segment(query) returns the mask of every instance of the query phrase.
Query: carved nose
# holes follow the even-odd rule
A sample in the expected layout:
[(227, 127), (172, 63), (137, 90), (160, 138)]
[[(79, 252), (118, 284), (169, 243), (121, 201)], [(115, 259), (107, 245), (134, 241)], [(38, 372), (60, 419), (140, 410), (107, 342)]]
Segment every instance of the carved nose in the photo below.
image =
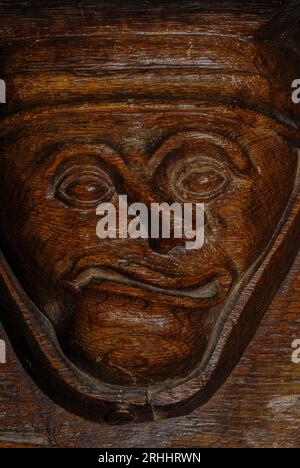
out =
[[(182, 237), (175, 237), (172, 234), (171, 237), (163, 237), (153, 238), (151, 235), (151, 229), (149, 230), (149, 245), (151, 249), (155, 252), (162, 254), (168, 254), (174, 249), (179, 247), (183, 250), (186, 246), (186, 243), (190, 241), (195, 239), (195, 237), (192, 239), (186, 237), (182, 233)], [(174, 234), (174, 221), (172, 219), (169, 232)], [(208, 225), (207, 224), (207, 216), (204, 212), (204, 226)], [(193, 224), (192, 228), (195, 233), (196, 226), (193, 219)], [(161, 235), (162, 230), (159, 234)]]
[(169, 238), (171, 239), (159, 238), (157, 239), (149, 238), (149, 245), (152, 250), (157, 253), (162, 254), (167, 254), (177, 247), (185, 248), (186, 239), (182, 238), (175, 239)]

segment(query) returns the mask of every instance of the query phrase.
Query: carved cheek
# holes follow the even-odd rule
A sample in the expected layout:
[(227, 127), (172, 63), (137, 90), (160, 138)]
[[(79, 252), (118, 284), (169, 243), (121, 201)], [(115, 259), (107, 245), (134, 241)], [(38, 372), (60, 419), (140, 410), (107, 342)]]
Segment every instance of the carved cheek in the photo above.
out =
[[(240, 273), (246, 271), (258, 258), (264, 250), (274, 234), (288, 202), (295, 177), (295, 166), (293, 162), (293, 150), (283, 143), (277, 145), (277, 153), (282, 156), (274, 168), (274, 157), (271, 168), (262, 145), (261, 149), (261, 160), (259, 161), (258, 172), (254, 174), (252, 179), (247, 182), (243, 182), (229, 200), (212, 208), (211, 213), (212, 224), (216, 227), (213, 231), (213, 237), (229, 255)], [(281, 152), (284, 151), (284, 160)]]

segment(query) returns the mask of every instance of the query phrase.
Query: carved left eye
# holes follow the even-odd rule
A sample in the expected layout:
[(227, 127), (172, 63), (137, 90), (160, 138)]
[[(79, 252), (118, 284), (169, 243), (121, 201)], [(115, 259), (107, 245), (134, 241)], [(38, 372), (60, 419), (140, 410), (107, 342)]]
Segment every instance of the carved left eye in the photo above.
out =
[(75, 173), (67, 173), (56, 187), (55, 192), (56, 197), (58, 198), (66, 204), (72, 206), (86, 208), (95, 206), (101, 202), (110, 200), (114, 191), (114, 186), (109, 176), (103, 171), (99, 169), (93, 169), (89, 170), (83, 170), (79, 174), (77, 169)]

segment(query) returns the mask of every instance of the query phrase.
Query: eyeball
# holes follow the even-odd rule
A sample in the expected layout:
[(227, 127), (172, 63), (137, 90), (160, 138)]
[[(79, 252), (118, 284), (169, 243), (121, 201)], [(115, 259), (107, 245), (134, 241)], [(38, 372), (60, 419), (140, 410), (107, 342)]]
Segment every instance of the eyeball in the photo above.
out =
[(220, 195), (229, 183), (229, 177), (225, 170), (222, 170), (220, 166), (212, 163), (208, 163), (205, 161), (199, 161), (185, 168), (178, 174), (178, 178), (175, 182), (175, 190), (180, 194), (183, 199), (190, 199), (209, 200)]
[(96, 207), (101, 202), (108, 201), (111, 199), (115, 189), (109, 175), (99, 168), (89, 167), (84, 166), (82, 167), (77, 167), (73, 170), (67, 171), (59, 181), (54, 190), (55, 197), (69, 206), (86, 209)]
[(154, 168), (153, 185), (160, 195), (166, 197), (170, 200), (175, 200), (183, 202), (198, 202), (213, 203), (218, 200), (225, 199), (237, 186), (237, 180), (251, 167), (247, 156), (238, 143), (215, 131), (205, 131), (201, 132), (185, 131), (173, 135), (164, 141), (154, 154), (151, 160), (152, 167)]

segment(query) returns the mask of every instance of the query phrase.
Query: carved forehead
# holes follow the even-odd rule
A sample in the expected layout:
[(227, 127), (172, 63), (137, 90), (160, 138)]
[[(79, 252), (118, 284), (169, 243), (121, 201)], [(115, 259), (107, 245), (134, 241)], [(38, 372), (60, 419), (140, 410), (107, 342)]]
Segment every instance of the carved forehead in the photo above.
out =
[(287, 139), (295, 133), (286, 131), (286, 127), (270, 118), (252, 110), (238, 109), (228, 106), (198, 106), (174, 105), (154, 106), (147, 102), (142, 105), (132, 104), (129, 109), (126, 103), (105, 104), (101, 105), (51, 107), (33, 112), (16, 115), (8, 119), (3, 128), (12, 129), (3, 139), (4, 154), (7, 160), (22, 171), (27, 167), (43, 167), (55, 161), (59, 164), (66, 160), (83, 160), (89, 154), (97, 159), (102, 160), (122, 171), (126, 165), (129, 171), (138, 167), (147, 168), (148, 173), (153, 173), (162, 161), (168, 161), (170, 155), (176, 154), (181, 160), (194, 158), (209, 157), (232, 165), (237, 171), (246, 172), (252, 167), (260, 168), (261, 173), (268, 171), (272, 160), (276, 161), (276, 170), (296, 163), (296, 158), (287, 145)]
[[(0, 43), (3, 42), (1, 72), (7, 81), (8, 113), (30, 108), (63, 103), (94, 102), (109, 100), (125, 101), (129, 99), (181, 100), (226, 102), (247, 107), (271, 109), (284, 115), (283, 120), (289, 121), (300, 117), (298, 108), (292, 105), (290, 97), (290, 84), (296, 75), (293, 63), (286, 54), (279, 52), (281, 39), (274, 48), (268, 46), (269, 42), (257, 40), (261, 33), (279, 14), (284, 2), (214, 2), (167, 2), (167, 7), (156, 2), (141, 2), (137, 7), (136, 2), (90, 2), (78, 7), (69, 1), (67, 6), (55, 7), (54, 3), (49, 6), (44, 2), (22, 2), (22, 8), (11, 7), (9, 2), (3, 2), (6, 13), (0, 32)], [(284, 74), (278, 74), (278, 70), (285, 70)]]
[[(293, 70), (292, 62), (286, 66), (281, 61), (283, 56), (269, 57), (267, 62), (257, 49), (260, 46), (252, 42), (239, 43), (236, 39), (228, 38), (224, 40), (219, 38), (184, 36), (173, 41), (172, 47), (165, 37), (159, 38), (155, 37), (139, 40), (140, 54), (133, 53), (138, 46), (119, 39), (118, 47), (114, 41), (81, 41), (78, 49), (71, 39), (48, 47), (44, 44), (37, 45), (27, 51), (25, 56), (21, 47), (14, 48), (6, 53), (5, 65), (8, 107), (2, 109), (3, 113), (10, 114), (34, 108), (85, 103), (89, 105), (101, 102), (125, 102), (129, 109), (134, 102), (142, 101), (184, 103), (188, 106), (197, 103), (224, 103), (265, 113), (295, 128), (299, 128), (300, 108), (292, 104), (291, 97), (291, 83), (297, 74)], [(286, 74), (276, 77), (277, 69), (284, 69)], [(173, 54), (171, 62), (166, 58)], [(162, 41), (160, 46), (155, 45), (157, 41)]]
[[(277, 21), (283, 2), (251, 2), (214, 2), (213, 6), (205, 2), (185, 2), (183, 11), (179, 2), (168, 2), (169, 8), (147, 3), (139, 5), (101, 2), (88, 2), (81, 8), (69, 5), (60, 9), (49, 7), (43, 2), (31, 9), (33, 2), (24, 3), (24, 9), (11, 9), (7, 3), (6, 27), (19, 16), (22, 20), (16, 22), (12, 41), (3, 48), (4, 59), (1, 67), (6, 78), (9, 107), (2, 111), (8, 115), (29, 111), (42, 115), (44, 108), (55, 107), (64, 113), (64, 106), (83, 105), (82, 113), (101, 102), (106, 106), (116, 101), (124, 103), (125, 114), (134, 103), (144, 101), (157, 103), (150, 112), (160, 116), (162, 102), (172, 102), (186, 108), (187, 113), (195, 104), (201, 111), (206, 105), (217, 106), (225, 104), (236, 108), (235, 119), (241, 119), (240, 110), (245, 109), (269, 116), (293, 129), (300, 129), (300, 108), (292, 104), (290, 84), (296, 75), (294, 64), (300, 61), (290, 60), (287, 52), (269, 45), (273, 39), (269, 25)], [(266, 30), (269, 36), (266, 41), (261, 34)], [(49, 125), (55, 127), (49, 111)], [(251, 117), (248, 124), (253, 125), (256, 118)], [(170, 5), (176, 3), (176, 15)], [(178, 111), (177, 121), (181, 118)]]

